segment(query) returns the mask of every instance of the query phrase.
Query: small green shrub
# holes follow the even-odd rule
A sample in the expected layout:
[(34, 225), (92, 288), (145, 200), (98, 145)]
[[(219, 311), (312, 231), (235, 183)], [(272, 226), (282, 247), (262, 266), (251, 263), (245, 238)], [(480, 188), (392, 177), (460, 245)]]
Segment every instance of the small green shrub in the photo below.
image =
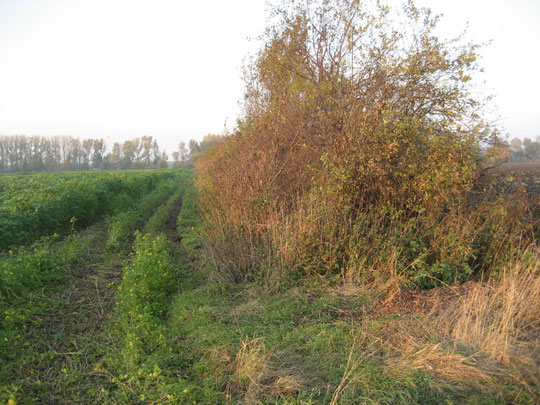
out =
[[(159, 367), (164, 365), (170, 358), (169, 352), (174, 349), (167, 346), (168, 339), (165, 319), (169, 309), (172, 294), (178, 289), (178, 266), (174, 264), (169, 252), (169, 241), (164, 234), (155, 236), (137, 233), (134, 250), (131, 262), (125, 266), (123, 280), (119, 287), (117, 311), (118, 316), (115, 325), (115, 329), (120, 343), (118, 352), (111, 353), (105, 360), (107, 367), (110, 367), (119, 378), (143, 385), (152, 382), (155, 373), (159, 374)], [(122, 397), (122, 402), (133, 399)]]
[(85, 241), (75, 234), (59, 242), (57, 236), (44, 238), (30, 247), (23, 247), (15, 251), (10, 251), (0, 256), (0, 313), (4, 307), (11, 307), (16, 301), (24, 302), (28, 295), (39, 289), (60, 284), (68, 278), (67, 266), (85, 260)]

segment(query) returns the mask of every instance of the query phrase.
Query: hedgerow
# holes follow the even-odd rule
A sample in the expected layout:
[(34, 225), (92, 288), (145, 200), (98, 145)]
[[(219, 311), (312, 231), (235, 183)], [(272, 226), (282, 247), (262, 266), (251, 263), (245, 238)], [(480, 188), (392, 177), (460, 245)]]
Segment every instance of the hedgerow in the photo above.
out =
[(244, 114), (235, 130), (196, 162), (196, 177), (207, 235), (205, 252), (219, 279), (238, 282), (261, 277), (277, 282), (284, 273), (340, 275), (353, 279), (393, 278), (407, 284), (426, 287), (465, 280), (474, 275), (497, 271), (497, 264), (512, 245), (531, 243), (534, 220), (519, 194), (506, 198), (483, 192), (490, 187), (487, 165), (490, 150), (502, 143), (497, 131), (482, 117), (485, 101), (476, 97), (472, 78), (478, 71), (478, 47), (458, 39), (445, 40), (437, 36), (438, 17), (408, 1), (402, 8), (391, 7), (390, 2), (345, 0), (336, 2), (321, 1), (284, 1), (273, 10), (273, 19), (264, 36), (264, 45), (246, 68)]

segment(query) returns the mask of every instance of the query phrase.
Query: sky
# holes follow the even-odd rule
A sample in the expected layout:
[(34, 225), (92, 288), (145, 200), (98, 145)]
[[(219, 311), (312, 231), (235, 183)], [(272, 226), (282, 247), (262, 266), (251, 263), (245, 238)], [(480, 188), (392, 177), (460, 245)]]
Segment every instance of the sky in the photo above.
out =
[[(0, 0), (0, 134), (55, 135), (63, 134), (80, 137), (105, 138), (110, 149), (113, 142), (151, 134), (170, 154), (179, 142), (202, 138), (207, 133), (222, 133), (225, 127), (234, 128), (243, 91), (241, 68), (246, 57), (258, 49), (257, 37), (262, 33), (266, 24), (266, 9), (264, 0), (56, 0)], [(482, 50), (484, 71), (480, 84), (485, 91), (495, 95), (495, 119), (512, 137), (535, 137), (540, 134), (540, 42), (540, 0), (417, 0), (416, 4), (429, 7), (436, 13), (442, 13), (441, 34), (449, 37), (462, 32), (468, 22), (468, 39), (477, 42), (492, 41), (491, 45)]]

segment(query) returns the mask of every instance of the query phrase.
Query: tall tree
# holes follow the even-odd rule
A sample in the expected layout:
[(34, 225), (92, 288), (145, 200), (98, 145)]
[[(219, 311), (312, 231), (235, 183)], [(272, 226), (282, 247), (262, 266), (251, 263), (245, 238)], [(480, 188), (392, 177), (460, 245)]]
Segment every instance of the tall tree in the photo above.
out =
[(153, 140), (152, 136), (144, 136), (141, 138), (142, 150), (142, 159), (144, 160), (146, 167), (150, 166), (152, 158), (152, 154)]
[(113, 146), (110, 161), (111, 166), (116, 169), (120, 169), (121, 167), (123, 157), (122, 154), (122, 149), (121, 145), (117, 142), (113, 144)]
[(189, 153), (188, 149), (185, 142), (181, 141), (178, 146), (179, 158), (182, 162), (184, 162), (188, 159)]
[(94, 141), (93, 139), (84, 139), (81, 144), (81, 146), (82, 162), (81, 162), (83, 170), (87, 170), (91, 168), (92, 152)]
[(160, 150), (156, 140), (154, 140), (152, 144), (152, 163), (156, 166), (160, 158)]

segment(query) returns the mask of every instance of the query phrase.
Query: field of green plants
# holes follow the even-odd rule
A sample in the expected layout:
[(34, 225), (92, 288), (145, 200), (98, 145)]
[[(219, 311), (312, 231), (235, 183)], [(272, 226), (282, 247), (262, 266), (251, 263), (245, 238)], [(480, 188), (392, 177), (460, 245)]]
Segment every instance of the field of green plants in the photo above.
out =
[[(122, 277), (122, 266), (129, 256), (136, 232), (153, 226), (156, 232), (168, 217), (170, 209), (181, 197), (191, 175), (188, 170), (170, 170), (12, 175), (0, 176), (0, 229), (0, 340), (0, 403), (60, 403), (68, 400), (57, 384), (68, 369), (60, 359), (61, 348), (96, 336), (91, 332), (75, 332), (77, 328), (102, 329), (115, 301), (114, 280)], [(109, 311), (105, 311), (105, 305), (110, 305)]]
[(0, 250), (34, 242), (42, 236), (66, 233), (73, 229), (81, 229), (94, 223), (104, 216), (124, 209), (135, 200), (151, 191), (161, 182), (174, 176), (172, 171), (136, 171), (130, 172), (110, 171), (108, 172), (55, 173), (43, 174), (11, 175), (0, 176)]

